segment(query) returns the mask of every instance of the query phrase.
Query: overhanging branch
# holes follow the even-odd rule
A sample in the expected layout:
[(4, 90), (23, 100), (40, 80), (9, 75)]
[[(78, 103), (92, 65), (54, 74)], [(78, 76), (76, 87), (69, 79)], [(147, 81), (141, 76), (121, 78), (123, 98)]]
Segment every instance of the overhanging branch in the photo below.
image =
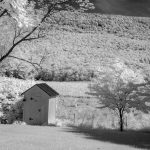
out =
[(5, 8), (1, 14), (0, 13), (0, 17), (1, 17), (7, 13), (7, 10)]
[(51, 8), (50, 6), (47, 12), (42, 19), (39, 25), (33, 28), (31, 32), (30, 32), (25, 36), (21, 39), (12, 45), (12, 46), (5, 55), (4, 55), (0, 58), (0, 62), (1, 62), (10, 55), (10, 54), (16, 46), (27, 39), (30, 35), (34, 33), (35, 30), (39, 27), (41, 23), (43, 23), (48, 16), (51, 11), (52, 11), (55, 6), (56, 5), (52, 5)]
[[(36, 69), (41, 68), (41, 66), (37, 63), (31, 62), (25, 59), (14, 56), (9, 55), (8, 57), (13, 58), (26, 62), (30, 64)], [(39, 67), (36, 67), (37, 66)]]
[[(70, 0), (66, 0), (66, 1), (56, 3), (58, 2), (54, 3), (56, 4), (51, 4), (48, 8), (47, 12), (41, 20), (41, 21), (37, 26), (33, 28), (30, 32), (18, 41), (15, 43), (15, 39), (18, 37), (15, 35), (17, 37), (14, 37), (13, 45), (11, 47), (7, 52), (7, 53), (0, 58), (0, 62), (1, 62), (10, 55), (10, 54), (17, 45), (24, 41), (31, 40), (35, 39), (34, 38), (30, 38), (30, 34), (31, 36), (38, 28), (41, 24), (42, 23), (45, 21), (45, 20), (49, 15), (56, 7), (58, 5), (62, 5), (71, 3), (70, 2)], [(7, 14), (7, 10), (4, 10), (4, 11), (0, 16), (5, 14), (6, 12)]]

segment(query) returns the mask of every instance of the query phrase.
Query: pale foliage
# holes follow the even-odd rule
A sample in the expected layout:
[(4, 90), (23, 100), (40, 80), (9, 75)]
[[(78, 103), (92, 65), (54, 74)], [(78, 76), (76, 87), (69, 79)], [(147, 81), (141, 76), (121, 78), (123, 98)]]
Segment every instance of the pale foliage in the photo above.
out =
[(37, 22), (37, 17), (35, 17), (34, 7), (33, 3), (29, 3), (28, 0), (3, 0), (5, 1), (1, 2), (0, 7), (3, 7), (1, 8), (6, 9), (11, 17), (16, 20), (17, 23), (20, 28), (25, 27), (35, 26), (35, 22)]
[(142, 72), (142, 70), (140, 70), (134, 69), (136, 70), (131, 69), (126, 65), (119, 59), (118, 58), (114, 64), (113, 63), (114, 69), (115, 69), (120, 72), (120, 77), (123, 81), (123, 82), (127, 83), (132, 82), (137, 83), (141, 83), (145, 82), (144, 80), (145, 76)]
[(135, 83), (141, 83), (145, 82), (144, 80), (145, 76), (142, 71), (143, 70), (134, 69), (134, 70), (130, 68), (126, 65), (125, 64), (125, 63), (118, 58), (119, 59), (113, 60), (115, 61), (111, 64), (107, 64), (104, 66), (99, 67), (98, 69), (98, 73), (101, 73), (99, 74), (103, 73), (103, 75), (110, 74), (112, 78), (113, 76), (115, 79), (115, 77), (119, 78), (118, 77), (123, 80), (124, 83), (134, 82)]
[(105, 100), (101, 102), (107, 106), (111, 105), (110, 106), (114, 109), (116, 109), (119, 105), (119, 107), (123, 107), (123, 109), (127, 108), (137, 107), (135, 108), (142, 109), (147, 108), (146, 105), (146, 103), (150, 102), (148, 100), (147, 102), (148, 98), (144, 100), (141, 96), (149, 96), (147, 93), (149, 89), (148, 85), (146, 88), (145, 86), (149, 84), (149, 83), (145, 81), (145, 77), (141, 70), (136, 70), (131, 69), (118, 59), (117, 59), (114, 64), (102, 67), (99, 69), (99, 73), (98, 78), (94, 80), (94, 86), (93, 90), (95, 90), (97, 94), (100, 98), (105, 99)]
[(123, 130), (124, 118), (124, 114), (129, 112), (132, 108), (135, 108), (142, 111), (147, 112), (150, 108), (147, 104), (149, 104), (149, 94), (145, 93), (148, 92), (149, 88), (145, 89), (146, 88), (142, 86), (146, 84), (144, 78), (144, 77), (140, 71), (134, 71), (126, 66), (122, 61), (117, 60), (114, 64), (102, 67), (99, 70), (99, 74), (97, 79), (95, 79), (94, 83), (91, 87), (91, 93), (99, 97), (101, 103), (103, 107), (107, 107), (115, 111), (118, 115), (120, 119), (120, 128), (121, 132)]
[[(40, 15), (43, 13), (39, 10), (45, 11), (49, 8), (47, 7), (51, 7), (51, 5), (57, 4), (55, 8), (53, 9), (60, 8), (60, 10), (63, 6), (64, 5), (60, 3), (67, 2), (68, 2), (68, 5), (72, 3), (75, 3), (79, 5), (82, 9), (82, 10), (93, 9), (94, 9), (94, 7), (93, 3), (90, 3), (89, 0), (82, 0), (70, 1), (70, 2), (67, 0), (53, 0), (45, 1), (41, 0), (37, 1), (31, 0), (32, 1), (26, 0), (3, 0), (3, 2), (0, 2), (0, 6), (8, 11), (10, 16), (15, 19), (18, 24), (18, 25), (20, 28), (25, 27), (31, 27), (36, 26), (41, 22)], [(40, 5), (38, 9), (35, 9), (35, 5), (37, 4), (38, 6), (40, 2)], [(38, 11), (39, 13), (36, 12)]]
[(18, 118), (19, 119), (23, 119), (21, 118), (22, 108), (22, 98), (21, 93), (23, 92), (35, 84), (35, 82), (31, 80), (27, 81), (23, 81), (9, 78), (2, 78), (1, 76), (0, 81), (0, 118), (3, 118), (7, 120), (9, 122), (7, 123), (12, 123), (14, 121)]
[(35, 25), (34, 21), (35, 22), (32, 15), (28, 13), (31, 13), (31, 11), (28, 11), (32, 9), (31, 5), (29, 9), (28, 4), (28, 0), (11, 0), (10, 4), (12, 5), (12, 10), (11, 14), (12, 12), (12, 16), (17, 22), (19, 27), (24, 27), (22, 26), (30, 27), (28, 26), (33, 26)]

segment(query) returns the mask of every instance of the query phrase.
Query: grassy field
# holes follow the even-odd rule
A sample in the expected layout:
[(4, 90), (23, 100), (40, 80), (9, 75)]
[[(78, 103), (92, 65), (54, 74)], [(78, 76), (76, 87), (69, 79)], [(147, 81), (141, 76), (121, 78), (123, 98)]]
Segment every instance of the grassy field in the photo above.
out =
[[(91, 132), (95, 134), (88, 134), (84, 130), (80, 131), (76, 129), (72, 128), (45, 127), (43, 126), (41, 127), (37, 126), (11, 125), (0, 125), (0, 150), (28, 150), (26, 149), (33, 150), (121, 150), (137, 150), (146, 148), (150, 148), (150, 146), (148, 142), (148, 139), (150, 139), (150, 134), (148, 133), (124, 133), (122, 134), (117, 131), (110, 132), (108, 131), (99, 131), (99, 135), (98, 135), (93, 132)], [(136, 137), (134, 140), (132, 138)], [(128, 139), (131, 137), (131, 140)]]
[[(118, 127), (118, 119), (116, 114), (112, 111), (106, 108), (101, 108), (100, 101), (100, 100), (93, 96), (86, 93), (90, 93), (90, 89), (88, 88), (90, 83), (91, 82), (46, 82), (47, 84), (57, 91), (60, 95), (57, 102), (57, 117), (62, 124), (68, 124), (85, 125), (92, 128), (97, 128), (101, 127), (111, 129), (117, 129)], [(0, 102), (5, 103), (12, 103), (12, 104), (18, 101), (18, 95), (20, 94), (35, 84), (40, 82), (36, 82), (31, 80), (24, 81), (26, 80), (20, 80), (12, 78), (5, 78), (1, 77), (0, 80), (0, 94), (1, 92), (0, 98)], [(150, 114), (143, 113), (141, 112), (135, 111), (128, 114), (127, 114), (126, 118), (125, 129), (140, 129), (150, 127)]]

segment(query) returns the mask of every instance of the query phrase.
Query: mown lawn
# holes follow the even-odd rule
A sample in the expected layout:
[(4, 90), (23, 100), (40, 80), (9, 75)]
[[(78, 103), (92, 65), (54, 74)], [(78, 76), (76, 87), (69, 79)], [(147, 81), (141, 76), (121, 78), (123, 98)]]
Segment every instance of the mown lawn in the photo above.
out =
[[(115, 144), (110, 142), (98, 140), (93, 138), (90, 138), (90, 135), (85, 134), (82, 132), (69, 132), (74, 130), (71, 129), (73, 128), (66, 128), (52, 127), (40, 126), (12, 125), (0, 125), (0, 150), (132, 150), (136, 149), (136, 148), (128, 146), (128, 145)], [(111, 136), (111, 134), (107, 136)]]

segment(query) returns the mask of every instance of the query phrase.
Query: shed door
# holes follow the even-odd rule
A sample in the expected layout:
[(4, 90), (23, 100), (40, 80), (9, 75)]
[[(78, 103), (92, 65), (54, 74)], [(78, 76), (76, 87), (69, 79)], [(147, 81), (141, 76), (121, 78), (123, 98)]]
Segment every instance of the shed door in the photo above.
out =
[(32, 113), (33, 119), (32, 121), (31, 119), (32, 124), (37, 125), (41, 125), (42, 121), (41, 123), (41, 109), (38, 107), (34, 109)]
[(45, 114), (46, 108), (45, 110), (45, 105), (40, 106), (35, 103), (30, 103), (30, 106), (28, 106), (27, 114), (26, 119), (25, 119), (28, 124), (35, 125), (41, 125), (46, 122), (45, 118)]

